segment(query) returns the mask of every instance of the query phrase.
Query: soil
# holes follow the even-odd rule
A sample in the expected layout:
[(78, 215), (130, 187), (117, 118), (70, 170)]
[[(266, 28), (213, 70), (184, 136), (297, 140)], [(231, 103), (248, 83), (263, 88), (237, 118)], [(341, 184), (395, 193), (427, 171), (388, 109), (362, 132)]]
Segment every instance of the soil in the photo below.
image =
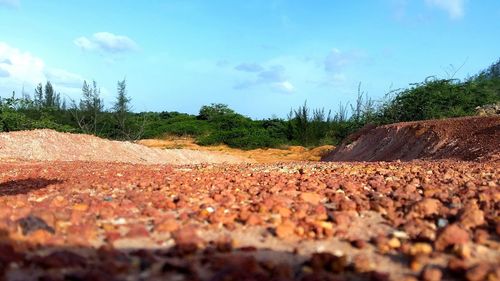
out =
[(250, 160), (240, 157), (214, 152), (209, 152), (181, 149), (175, 149), (165, 150), (154, 148), (148, 148), (142, 145), (129, 142), (110, 141), (93, 136), (78, 134), (62, 133), (51, 130), (43, 129), (44, 130), (23, 131), (4, 133), (0, 133), (0, 160), (5, 161), (30, 160), (41, 161), (84, 161), (107, 162), (114, 162), (146, 164), (188, 164), (211, 163), (236, 163), (247, 162)]
[(196, 143), (195, 139), (188, 137), (166, 137), (162, 139), (146, 139), (138, 141), (138, 143), (149, 147), (168, 149), (180, 149), (178, 148), (202, 151), (208, 151), (221, 153), (247, 159), (252, 162), (261, 163), (294, 162), (292, 161), (318, 161), (327, 154), (336, 148), (330, 144), (312, 148), (308, 148), (301, 146), (285, 146), (281, 148), (270, 148), (246, 150), (237, 149), (226, 146), (228, 145), (205, 146), (201, 146)]
[(351, 136), (347, 141), (322, 159), (326, 161), (392, 161), (396, 160), (407, 161), (417, 159), (452, 159), (472, 161), (480, 161), (496, 159), (500, 160), (500, 115), (493, 116), (456, 118), (441, 120), (436, 120), (400, 123), (377, 127), (367, 126)]
[[(182, 165), (141, 163), (122, 149), (122, 143), (99, 140), (89, 136), (67, 136), (58, 144), (56, 138), (44, 139), (36, 132), (22, 132), (25, 143), (15, 145), (30, 152), (16, 151), (8, 141), (14, 133), (2, 134), (2, 147), (8, 148), (15, 157), (9, 157), (5, 151), (0, 153), (11, 160), (0, 162), (0, 280), (446, 280), (498, 280), (500, 276), (500, 163), (485, 154), (481, 161), (461, 161), (454, 159), (398, 161), (390, 162), (291, 162), (258, 164), (241, 162), (236, 164), (207, 163)], [(74, 138), (84, 144), (98, 144), (91, 149), (67, 143)], [(469, 143), (466, 133), (462, 141)], [(35, 151), (31, 146), (44, 148)], [(34, 138), (42, 143), (30, 142)], [(492, 141), (498, 146), (498, 138)]]

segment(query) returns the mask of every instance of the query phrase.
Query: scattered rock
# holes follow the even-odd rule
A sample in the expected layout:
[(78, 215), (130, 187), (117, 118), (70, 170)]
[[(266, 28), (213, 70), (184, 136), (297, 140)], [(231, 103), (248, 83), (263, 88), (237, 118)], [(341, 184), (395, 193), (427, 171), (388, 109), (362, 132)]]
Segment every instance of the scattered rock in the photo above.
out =
[(23, 235), (27, 235), (37, 230), (43, 230), (48, 232), (54, 234), (55, 232), (54, 228), (50, 227), (45, 221), (40, 218), (35, 216), (30, 215), (26, 217), (18, 220), (18, 223), (21, 228), (22, 232)]
[(319, 201), (320, 203), (322, 197), (319, 194), (315, 193), (307, 192), (305, 192), (300, 194), (300, 199), (304, 201), (305, 202), (315, 205), (319, 204)]
[(440, 269), (435, 267), (429, 266), (423, 270), (421, 275), (421, 279), (425, 281), (440, 281), (442, 277), (442, 273)]
[(435, 242), (435, 248), (440, 251), (444, 250), (449, 246), (459, 245), (467, 243), (469, 240), (469, 235), (466, 230), (465, 230), (456, 224), (451, 224), (443, 229), (438, 235)]

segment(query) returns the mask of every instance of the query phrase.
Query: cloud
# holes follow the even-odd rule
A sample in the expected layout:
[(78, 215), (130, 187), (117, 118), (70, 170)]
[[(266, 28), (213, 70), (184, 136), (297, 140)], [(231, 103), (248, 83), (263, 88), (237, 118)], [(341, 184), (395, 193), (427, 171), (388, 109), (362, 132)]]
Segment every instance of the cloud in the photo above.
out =
[(12, 65), (12, 62), (8, 59), (4, 59), (0, 61), (0, 64)]
[(24, 86), (28, 87), (33, 87), (39, 83), (50, 80), (56, 89), (61, 92), (70, 94), (79, 92), (83, 81), (83, 77), (77, 74), (61, 69), (48, 67), (42, 59), (35, 56), (28, 52), (23, 51), (11, 46), (4, 42), (0, 42), (0, 93), (9, 92), (20, 89)]
[[(246, 80), (238, 82), (233, 88), (239, 90), (246, 89), (258, 86), (265, 86), (275, 91), (283, 93), (290, 93), (295, 91), (295, 86), (290, 82), (285, 74), (285, 67), (282, 65), (274, 65), (267, 67), (267, 68), (257, 64), (245, 65), (245, 70), (234, 68), (241, 71), (248, 72), (252, 73), (256, 75), (253, 80)], [(238, 65), (241, 66), (242, 64)]]
[(262, 71), (258, 74), (259, 80), (260, 81), (264, 83), (266, 83), (281, 82), (285, 80), (285, 70), (284, 66), (280, 65), (273, 65), (275, 66), (271, 66), (268, 70), (264, 70)]
[(6, 70), (0, 67), (0, 78), (5, 77), (9, 77), (10, 75), (10, 73)]
[(14, 8), (18, 8), (20, 5), (20, 1), (18, 0), (0, 0), (0, 7)]
[(123, 35), (116, 35), (112, 33), (106, 32), (99, 32), (93, 34), (91, 38), (88, 38), (84, 36), (78, 38), (73, 41), (74, 44), (83, 50), (88, 51), (100, 51), (106, 53), (121, 53), (131, 51), (136, 51), (138, 47), (137, 43), (128, 37)]
[(324, 67), (325, 71), (330, 72), (337, 72), (350, 65), (358, 61), (364, 57), (364, 55), (356, 51), (352, 51), (344, 52), (334, 47), (324, 60)]
[(425, 0), (426, 4), (432, 7), (435, 7), (439, 9), (443, 10), (448, 13), (449, 17), (452, 19), (459, 19), (463, 17), (465, 12), (464, 13), (465, 5), (465, 0)]
[(293, 84), (289, 81), (284, 81), (282, 82), (274, 83), (273, 85), (274, 89), (280, 92), (287, 93), (291, 93), (295, 91), (295, 88)]
[(235, 68), (236, 70), (246, 72), (261, 72), (263, 69), (263, 67), (258, 64), (254, 63), (244, 63), (237, 65)]

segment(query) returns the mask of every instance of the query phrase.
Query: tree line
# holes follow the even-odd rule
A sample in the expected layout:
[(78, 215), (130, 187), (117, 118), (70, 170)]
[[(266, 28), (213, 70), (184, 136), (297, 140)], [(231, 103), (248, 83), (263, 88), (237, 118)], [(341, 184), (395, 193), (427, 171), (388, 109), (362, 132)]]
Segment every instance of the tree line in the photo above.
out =
[(306, 103), (296, 108), (292, 108), (286, 118), (272, 118), (260, 120), (254, 120), (236, 112), (224, 104), (212, 104), (202, 106), (196, 115), (169, 111), (133, 113), (125, 79), (117, 82), (116, 95), (111, 108), (105, 108), (101, 95), (101, 91), (96, 82), (83, 82), (81, 98), (77, 101), (61, 97), (49, 81), (36, 87), (32, 98), (23, 91), (22, 97), (17, 98), (14, 92), (10, 97), (0, 98), (0, 131), (9, 131), (48, 128), (60, 131), (92, 134), (110, 139), (127, 140), (161, 137), (169, 135), (194, 137), (200, 145), (226, 144), (232, 147), (247, 149), (263, 147), (278, 147), (284, 145), (294, 145), (315, 146), (325, 144), (339, 144), (351, 133), (367, 125), (371, 126), (399, 122), (465, 116), (474, 114), (477, 106), (500, 102), (500, 60), (473, 76), (463, 80), (429, 77), (422, 82), (411, 84), (408, 88), (398, 89), (387, 93), (383, 99), (375, 101), (364, 92), (360, 83), (357, 90), (357, 98), (353, 104), (341, 103), (335, 111), (322, 108), (311, 109)]

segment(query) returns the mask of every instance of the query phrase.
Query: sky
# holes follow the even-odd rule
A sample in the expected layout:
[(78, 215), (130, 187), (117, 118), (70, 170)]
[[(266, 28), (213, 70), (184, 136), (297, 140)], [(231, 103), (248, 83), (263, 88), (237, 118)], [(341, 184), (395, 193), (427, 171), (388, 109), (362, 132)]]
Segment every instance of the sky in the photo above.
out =
[(237, 112), (253, 118), (285, 117), (289, 111), (307, 101), (310, 107), (337, 110), (340, 102), (344, 104), (355, 100), (360, 82), (362, 91), (375, 100), (380, 99), (388, 92), (423, 80), (429, 76), (462, 79), (475, 74), (500, 58), (500, 0), (361, 0), (357, 1), (331, 0), (147, 0), (87, 0), (0, 0), (0, 96), (5, 97), (13, 92), (33, 94), (35, 85), (49, 81), (62, 96), (74, 100), (80, 99), (83, 81), (96, 81), (109, 108), (115, 99), (117, 81), (125, 79), (134, 111), (176, 111), (196, 114), (203, 104), (224, 103)]

